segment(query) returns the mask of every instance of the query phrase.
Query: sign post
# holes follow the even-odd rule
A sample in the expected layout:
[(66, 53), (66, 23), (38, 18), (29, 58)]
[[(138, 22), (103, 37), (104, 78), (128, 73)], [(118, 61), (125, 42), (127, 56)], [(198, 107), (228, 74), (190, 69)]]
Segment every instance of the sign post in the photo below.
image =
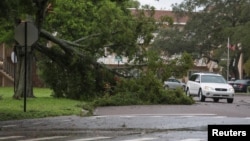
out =
[(27, 88), (27, 48), (28, 46), (32, 46), (38, 39), (38, 30), (33, 23), (29, 22), (21, 22), (15, 29), (15, 33), (14, 37), (15, 39), (20, 45), (25, 47), (25, 56), (24, 60), (25, 64), (24, 75), (24, 112), (26, 112), (26, 106)]
[(115, 60), (118, 62), (118, 66), (119, 68), (119, 63), (122, 62), (122, 57), (120, 56), (115, 56)]

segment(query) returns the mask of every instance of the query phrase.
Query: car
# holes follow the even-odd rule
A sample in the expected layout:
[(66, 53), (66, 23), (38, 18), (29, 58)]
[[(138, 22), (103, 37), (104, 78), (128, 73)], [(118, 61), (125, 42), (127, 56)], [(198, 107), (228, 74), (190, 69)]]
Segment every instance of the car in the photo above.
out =
[(235, 81), (228, 81), (228, 85), (229, 84), (233, 86), (233, 85)]
[(220, 99), (227, 99), (228, 104), (229, 103), (233, 103), (234, 97), (235, 92), (233, 87), (231, 86), (233, 85), (228, 84), (224, 77), (222, 75), (214, 73), (193, 73), (190, 77), (186, 84), (186, 88), (185, 91), (187, 96), (194, 96), (198, 97), (201, 102), (204, 102), (206, 98), (210, 98), (213, 99), (214, 102), (219, 102)]
[(169, 78), (165, 81), (164, 82), (164, 88), (167, 89), (175, 89), (180, 88), (184, 90), (185, 90), (185, 88), (186, 84), (184, 83), (183, 83), (174, 77), (173, 76)]
[(237, 92), (243, 92), (248, 93), (249, 92), (247, 88), (248, 87), (250, 86), (250, 79), (240, 79), (235, 81), (234, 80), (233, 87), (236, 93)]
[(235, 82), (235, 78), (232, 78), (226, 82), (229, 82), (227, 83), (233, 86), (234, 82)]

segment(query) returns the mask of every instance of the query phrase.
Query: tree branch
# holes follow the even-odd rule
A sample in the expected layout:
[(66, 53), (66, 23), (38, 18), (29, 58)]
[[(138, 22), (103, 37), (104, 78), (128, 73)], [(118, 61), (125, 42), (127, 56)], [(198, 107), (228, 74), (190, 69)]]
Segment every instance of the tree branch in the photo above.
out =
[(49, 40), (57, 44), (63, 49), (65, 53), (67, 53), (71, 54), (73, 50), (71, 49), (73, 48), (69, 47), (67, 43), (66, 43), (62, 40), (55, 37), (51, 34), (45, 30), (41, 29), (41, 36), (48, 40)]
[[(74, 54), (82, 58), (91, 64), (92, 64), (96, 67), (100, 67), (110, 71), (111, 72), (121, 77), (127, 78), (131, 76), (128, 76), (121, 74), (115, 70), (107, 67), (105, 64), (101, 64), (99, 63), (91, 56), (86, 55), (82, 53), (68, 45), (70, 44), (74, 44), (74, 43), (62, 40), (55, 37), (51, 34), (45, 30), (41, 29), (41, 36), (48, 40), (49, 40), (59, 45), (66, 53), (69, 52), (73, 58), (73, 54)], [(62, 63), (63, 60), (59, 59), (61, 58), (65, 58), (65, 56), (64, 55), (58, 56), (58, 54), (57, 53), (53, 53), (50, 49), (41, 45), (37, 45), (38, 47), (37, 49), (41, 52), (45, 54), (51, 58), (52, 60), (65, 67), (67, 61), (65, 59)], [(134, 67), (134, 65), (129, 67), (127, 68)], [(138, 66), (144, 66), (145, 64), (141, 65)], [(76, 43), (75, 45), (77, 45)], [(67, 57), (69, 57), (68, 55)]]
[(78, 43), (85, 40), (93, 37), (97, 37), (101, 35), (100, 33), (95, 33), (97, 34), (91, 34), (93, 35), (86, 36), (74, 41), (74, 43)]

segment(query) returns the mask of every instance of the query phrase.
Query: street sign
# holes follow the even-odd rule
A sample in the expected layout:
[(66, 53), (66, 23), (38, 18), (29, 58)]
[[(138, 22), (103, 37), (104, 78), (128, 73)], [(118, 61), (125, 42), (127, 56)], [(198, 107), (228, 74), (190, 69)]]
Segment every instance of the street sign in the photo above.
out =
[(15, 33), (14, 37), (15, 39), (20, 45), (25, 47), (25, 55), (24, 61), (25, 59), (24, 68), (24, 112), (26, 112), (26, 106), (27, 88), (27, 55), (27, 50), (28, 46), (32, 46), (38, 39), (38, 30), (33, 23), (29, 22), (21, 22), (15, 29)]
[(38, 39), (38, 30), (33, 23), (29, 22), (23, 22), (19, 24), (15, 29), (15, 33), (14, 37), (17, 42), (22, 46), (30, 46), (35, 43)]
[(12, 63), (17, 63), (17, 57), (14, 51), (11, 53), (11, 59)]
[(122, 57), (120, 56), (115, 56), (115, 61), (120, 62), (122, 62)]

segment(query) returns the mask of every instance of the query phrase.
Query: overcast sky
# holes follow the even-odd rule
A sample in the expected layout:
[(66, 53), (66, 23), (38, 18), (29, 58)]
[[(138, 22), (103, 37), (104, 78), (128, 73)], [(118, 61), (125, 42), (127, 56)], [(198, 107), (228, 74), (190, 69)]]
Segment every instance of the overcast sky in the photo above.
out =
[(141, 5), (145, 5), (147, 4), (151, 6), (153, 6), (158, 10), (172, 10), (172, 9), (171, 5), (176, 3), (180, 4), (183, 0), (158, 0), (160, 1), (154, 0), (137, 0), (139, 1)]

